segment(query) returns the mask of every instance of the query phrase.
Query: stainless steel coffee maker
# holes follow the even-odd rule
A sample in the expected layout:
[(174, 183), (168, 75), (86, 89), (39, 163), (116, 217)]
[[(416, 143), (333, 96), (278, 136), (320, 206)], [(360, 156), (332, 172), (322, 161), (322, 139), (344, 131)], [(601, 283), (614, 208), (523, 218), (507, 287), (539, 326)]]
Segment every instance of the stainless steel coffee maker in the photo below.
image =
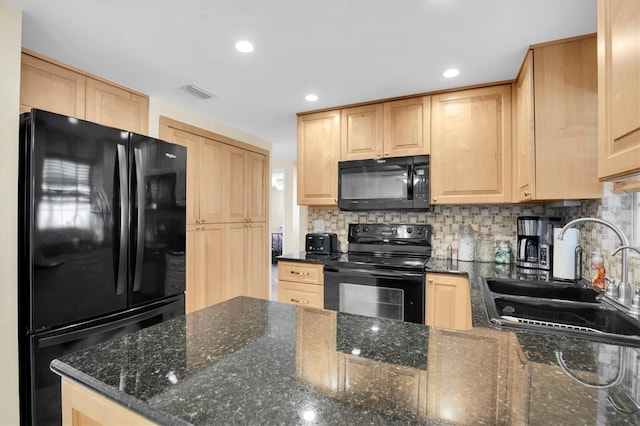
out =
[(553, 259), (553, 229), (562, 226), (561, 219), (556, 217), (521, 216), (516, 219), (517, 225), (517, 234), (516, 265), (521, 268), (551, 271)]

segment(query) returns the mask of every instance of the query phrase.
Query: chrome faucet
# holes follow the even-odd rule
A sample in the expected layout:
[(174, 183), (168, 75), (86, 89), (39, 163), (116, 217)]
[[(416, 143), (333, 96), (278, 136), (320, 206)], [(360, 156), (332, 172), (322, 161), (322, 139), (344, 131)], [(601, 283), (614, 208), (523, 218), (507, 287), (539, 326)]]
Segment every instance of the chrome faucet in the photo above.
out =
[[(620, 229), (610, 222), (597, 218), (588, 218), (579, 218), (569, 222), (563, 227), (558, 235), (558, 239), (564, 239), (564, 234), (566, 230), (581, 223), (590, 222), (598, 223), (612, 230), (617, 236), (621, 242), (622, 246), (612, 253), (612, 255), (616, 253), (624, 247), (628, 247), (629, 243), (627, 238)], [(628, 280), (628, 267), (627, 252), (625, 249), (622, 253), (621, 281), (618, 287), (618, 302), (624, 305), (629, 305), (631, 302), (631, 289)]]
[[(640, 288), (637, 289), (635, 294), (631, 300), (631, 306), (630, 313), (636, 317), (640, 316)], [(633, 246), (627, 245), (623, 245), (614, 250), (611, 254), (613, 256), (620, 251), (625, 250), (632, 250), (639, 254), (640, 254), (640, 248)], [(630, 296), (631, 290), (629, 287), (629, 298)]]

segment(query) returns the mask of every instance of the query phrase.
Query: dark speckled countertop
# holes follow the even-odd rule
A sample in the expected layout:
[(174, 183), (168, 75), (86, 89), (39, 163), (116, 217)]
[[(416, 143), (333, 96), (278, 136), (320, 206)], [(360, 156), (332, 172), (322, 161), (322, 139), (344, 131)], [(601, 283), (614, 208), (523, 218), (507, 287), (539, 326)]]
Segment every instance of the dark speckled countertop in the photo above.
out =
[[(52, 361), (52, 371), (75, 380), (158, 423), (206, 425), (217, 424), (376, 424), (640, 424), (640, 414), (624, 414), (634, 409), (629, 395), (640, 395), (639, 349), (551, 335), (491, 329), (484, 310), (480, 282), (482, 276), (514, 276), (511, 266), (464, 262), (454, 265), (434, 258), (430, 263), (431, 272), (459, 273), (470, 276), (474, 329), (466, 331), (452, 331), (415, 324), (359, 316), (244, 297), (236, 298)], [(555, 352), (561, 350), (568, 367), (584, 382), (609, 383), (617, 379), (616, 384), (603, 390), (581, 384), (563, 372), (556, 361)], [(625, 368), (618, 374), (621, 363)]]

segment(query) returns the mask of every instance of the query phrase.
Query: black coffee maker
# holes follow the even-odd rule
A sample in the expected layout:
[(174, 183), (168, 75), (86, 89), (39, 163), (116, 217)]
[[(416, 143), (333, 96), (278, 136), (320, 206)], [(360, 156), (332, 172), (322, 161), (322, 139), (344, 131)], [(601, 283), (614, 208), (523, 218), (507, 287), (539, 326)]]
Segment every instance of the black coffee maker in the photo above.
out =
[(553, 253), (553, 229), (562, 226), (561, 219), (557, 217), (521, 216), (516, 219), (517, 230), (516, 265), (521, 268), (536, 269), (550, 271), (552, 270)]

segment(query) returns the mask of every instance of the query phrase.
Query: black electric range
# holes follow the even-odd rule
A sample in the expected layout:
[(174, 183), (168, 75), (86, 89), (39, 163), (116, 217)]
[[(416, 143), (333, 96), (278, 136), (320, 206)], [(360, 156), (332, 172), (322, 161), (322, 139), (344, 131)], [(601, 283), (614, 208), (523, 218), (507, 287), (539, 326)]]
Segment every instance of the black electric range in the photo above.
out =
[(349, 224), (348, 252), (337, 257), (325, 260), (324, 307), (327, 309), (369, 316), (402, 320), (411, 322), (424, 323), (424, 273), (431, 255), (431, 226), (424, 224)]

